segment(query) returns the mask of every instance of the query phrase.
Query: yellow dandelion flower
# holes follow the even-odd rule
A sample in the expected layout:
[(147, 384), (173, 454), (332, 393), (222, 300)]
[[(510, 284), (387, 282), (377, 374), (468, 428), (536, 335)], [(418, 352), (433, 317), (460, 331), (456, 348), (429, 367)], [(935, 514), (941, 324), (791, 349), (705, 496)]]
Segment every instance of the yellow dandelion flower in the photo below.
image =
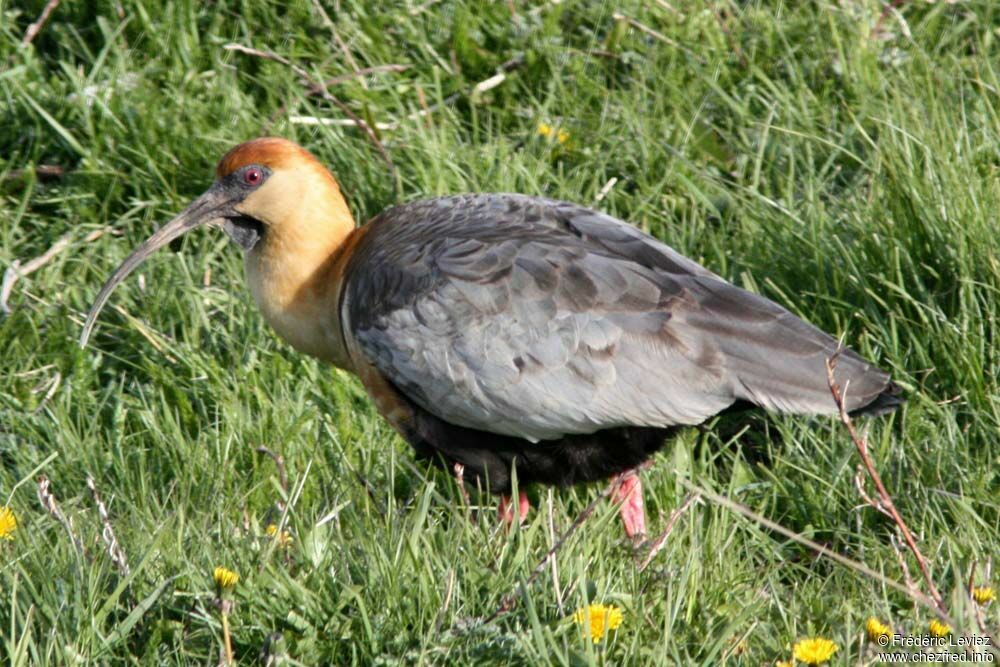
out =
[(975, 602), (980, 605), (985, 605), (995, 601), (997, 596), (993, 587), (989, 586), (973, 587), (972, 593), (972, 597)]
[(780, 661), (776, 661), (774, 667), (794, 667), (794, 666), (792, 661), (778, 660)]
[(838, 648), (834, 642), (824, 638), (816, 637), (801, 640), (794, 645), (793, 650), (794, 659), (809, 665), (818, 665), (829, 661)]
[(279, 546), (284, 547), (290, 546), (294, 539), (289, 531), (279, 531), (277, 524), (271, 523), (265, 529), (267, 535), (272, 538), (275, 539)]
[(870, 640), (875, 641), (882, 637), (886, 637), (890, 636), (892, 631), (890, 626), (881, 622), (877, 617), (871, 617), (867, 619), (866, 627), (866, 631)]
[(5, 539), (10, 540), (14, 539), (14, 533), (18, 525), (17, 519), (12, 510), (8, 506), (0, 507), (0, 539)]
[(234, 588), (239, 580), (239, 576), (236, 572), (220, 566), (215, 568), (213, 574), (213, 578), (217, 586), (222, 590), (228, 590)]
[(943, 638), (951, 634), (952, 628), (948, 625), (936, 619), (934, 619), (929, 622), (928, 629), (930, 634), (936, 637)]
[(569, 132), (561, 128), (556, 128), (549, 124), (543, 122), (538, 124), (537, 129), (537, 134), (547, 139), (554, 139), (561, 144), (566, 144), (570, 138)]
[(584, 637), (588, 637), (595, 643), (599, 643), (608, 631), (616, 630), (621, 624), (623, 620), (623, 614), (621, 609), (613, 605), (593, 604), (578, 610), (573, 615), (574, 622), (581, 627)]

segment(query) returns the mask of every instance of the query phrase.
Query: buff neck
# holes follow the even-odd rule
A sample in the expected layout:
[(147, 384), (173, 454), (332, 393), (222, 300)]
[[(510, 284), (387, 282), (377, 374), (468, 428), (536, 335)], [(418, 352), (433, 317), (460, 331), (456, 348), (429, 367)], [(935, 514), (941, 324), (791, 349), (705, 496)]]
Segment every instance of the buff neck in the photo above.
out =
[(323, 168), (276, 172), (269, 180), (281, 179), (278, 183), (267, 182), (268, 190), (282, 192), (280, 200), (272, 197), (258, 201), (248, 198), (243, 205), (248, 214), (265, 223), (263, 238), (245, 254), (245, 268), (250, 289), (265, 318), (280, 336), (296, 349), (349, 370), (351, 366), (344, 341), (340, 321), (340, 298), (346, 265), (356, 241), (361, 234), (335, 180)]

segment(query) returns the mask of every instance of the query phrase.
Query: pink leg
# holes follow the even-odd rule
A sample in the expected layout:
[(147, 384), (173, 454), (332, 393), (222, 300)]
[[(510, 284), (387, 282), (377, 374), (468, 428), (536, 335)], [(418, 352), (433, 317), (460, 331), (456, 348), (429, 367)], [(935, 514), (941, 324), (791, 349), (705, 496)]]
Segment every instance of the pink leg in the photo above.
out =
[(642, 538), (646, 533), (644, 504), (640, 478), (635, 470), (629, 470), (616, 476), (612, 482), (614, 489), (612, 496), (614, 502), (620, 503), (619, 511), (624, 527), (626, 535), (634, 541)]
[[(498, 508), (498, 513), (500, 520), (509, 525), (513, 523), (514, 519), (514, 510), (511, 497), (506, 494), (502, 494)], [(518, 504), (517, 510), (519, 521), (522, 524), (526, 521), (528, 512), (530, 509), (530, 503), (524, 491), (519, 491)]]

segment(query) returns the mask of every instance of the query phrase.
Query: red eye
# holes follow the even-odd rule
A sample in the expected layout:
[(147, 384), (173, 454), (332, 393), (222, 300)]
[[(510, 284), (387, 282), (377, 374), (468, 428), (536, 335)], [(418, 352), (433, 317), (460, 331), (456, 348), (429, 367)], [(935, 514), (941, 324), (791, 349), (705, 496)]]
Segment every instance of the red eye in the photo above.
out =
[(256, 168), (250, 168), (245, 171), (243, 175), (244, 184), (251, 186), (257, 186), (263, 181), (263, 174), (261, 170)]

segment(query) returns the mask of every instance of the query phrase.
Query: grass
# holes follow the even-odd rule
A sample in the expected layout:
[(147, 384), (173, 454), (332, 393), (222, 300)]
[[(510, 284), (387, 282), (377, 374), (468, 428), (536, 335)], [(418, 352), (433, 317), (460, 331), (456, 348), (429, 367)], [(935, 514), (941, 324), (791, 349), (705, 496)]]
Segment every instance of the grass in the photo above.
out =
[[(369, 404), (358, 381), (292, 351), (267, 329), (244, 287), (239, 253), (217, 233), (199, 232), (151, 261), (114, 294), (88, 350), (76, 347), (82, 316), (106, 276), (137, 243), (210, 184), (212, 164), (233, 144), (268, 131), (308, 145), (337, 175), (361, 221), (395, 201), (463, 191), (519, 191), (587, 203), (635, 223), (733, 281), (775, 299), (891, 370), (909, 396), (903, 411), (869, 424), (875, 462), (931, 562), (936, 582), (965, 632), (975, 629), (964, 587), (1000, 547), (1000, 408), (998, 328), (1000, 171), (1000, 7), (991, 1), (898, 3), (892, 12), (873, 0), (798, 2), (545, 2), (519, 3), (407, 2), (380, 9), (357, 0), (220, 3), (144, 0), (61, 4), (29, 47), (20, 38), (45, 3), (0, 1), (0, 266), (37, 257), (65, 234), (72, 246), (16, 285), (0, 325), (0, 498), (19, 518), (14, 540), (0, 542), (0, 652), (10, 664), (215, 664), (223, 642), (211, 571), (221, 564), (240, 573), (229, 621), (238, 662), (275, 664), (771, 664), (803, 636), (822, 635), (837, 642), (836, 664), (868, 664), (874, 651), (862, 638), (864, 619), (874, 614), (904, 632), (922, 632), (931, 616), (904, 596), (713, 503), (696, 504), (680, 518), (662, 553), (640, 573), (606, 503), (573, 537), (510, 613), (482, 624), (526, 577), (598, 489), (531, 490), (538, 511), (523, 528), (506, 533), (485, 519), (473, 525), (452, 480), (421, 465)], [(718, 492), (897, 581), (903, 578), (886, 519), (862, 505), (852, 480), (858, 455), (836, 420), (769, 417), (685, 434), (657, 455), (646, 479), (652, 525), (661, 527), (688, 492), (681, 480)], [(360, 118), (399, 125), (379, 134), (398, 176), (356, 127), (293, 124), (291, 117), (345, 118), (336, 105), (311, 95), (289, 66), (224, 49), (229, 42), (274, 51), (320, 80), (389, 63), (408, 67), (335, 84), (330, 90)], [(585, 642), (569, 617), (589, 600), (623, 607), (623, 625), (606, 643)], [(131, 568), (124, 577), (106, 554), (86, 477), (92, 474)], [(35, 496), (35, 479), (43, 473), (86, 550), (83, 555)], [(284, 457), (290, 484), (283, 490), (274, 461), (255, 450), (263, 444)], [(280, 521), (295, 541), (283, 550), (264, 531)], [(537, 133), (542, 122), (569, 134), (565, 144)], [(472, 92), (508, 64), (507, 78), (491, 90)], [(64, 168), (60, 179), (35, 176), (38, 164)], [(1000, 622), (996, 604), (983, 610), (993, 633)], [(87, 234), (109, 226), (115, 231), (85, 244)]]

